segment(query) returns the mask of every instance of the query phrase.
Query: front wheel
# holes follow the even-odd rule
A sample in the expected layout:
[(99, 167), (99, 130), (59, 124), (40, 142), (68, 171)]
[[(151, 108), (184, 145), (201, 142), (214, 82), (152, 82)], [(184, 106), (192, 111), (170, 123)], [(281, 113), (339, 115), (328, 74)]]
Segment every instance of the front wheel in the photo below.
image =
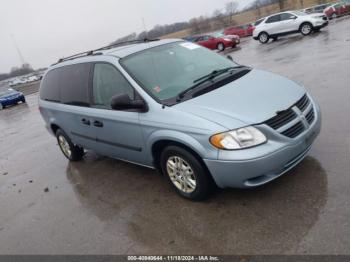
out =
[(60, 148), (65, 157), (71, 161), (80, 161), (82, 158), (84, 154), (84, 149), (76, 145), (74, 145), (70, 139), (63, 130), (59, 129), (58, 129), (56, 133), (56, 137)]
[(264, 32), (259, 35), (259, 39), (260, 43), (265, 44), (269, 41), (270, 38), (268, 34)]
[(217, 48), (220, 52), (221, 52), (225, 50), (225, 45), (222, 43), (218, 43)]
[(212, 182), (211, 178), (206, 169), (201, 163), (193, 154), (182, 148), (177, 146), (169, 146), (163, 150), (162, 154), (160, 159), (162, 172), (167, 178), (170, 183), (177, 193), (183, 197), (188, 199), (197, 201), (205, 199), (209, 194), (211, 190), (212, 186)]
[(309, 23), (305, 23), (303, 24), (302, 24), (300, 28), (300, 32), (305, 36), (310, 35), (313, 30), (313, 26)]

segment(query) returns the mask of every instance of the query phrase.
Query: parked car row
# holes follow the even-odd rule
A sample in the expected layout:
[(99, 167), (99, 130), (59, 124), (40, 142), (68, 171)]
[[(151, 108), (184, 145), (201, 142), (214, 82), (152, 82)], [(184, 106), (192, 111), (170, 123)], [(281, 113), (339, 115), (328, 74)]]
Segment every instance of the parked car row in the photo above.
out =
[(11, 87), (16, 86), (22, 84), (24, 84), (34, 82), (40, 80), (41, 76), (39, 75), (31, 75), (33, 76), (18, 77), (11, 81), (9, 84)]
[(350, 0), (343, 0), (345, 1), (338, 2), (333, 4), (329, 6), (324, 10), (324, 14), (330, 19), (334, 19), (345, 15), (350, 14)]
[(240, 38), (250, 36), (264, 44), (269, 42), (270, 39), (276, 40), (281, 36), (297, 33), (300, 33), (306, 36), (314, 32), (320, 31), (324, 27), (328, 25), (328, 21), (330, 20), (350, 13), (350, 0), (344, 0), (332, 4), (330, 3), (317, 5), (298, 11), (288, 11), (275, 14), (262, 18), (253, 23), (249, 24), (226, 28), (222, 33), (218, 34), (206, 35), (190, 36), (184, 39), (198, 44), (213, 50), (217, 49), (221, 51), (228, 47), (236, 47), (240, 42)]

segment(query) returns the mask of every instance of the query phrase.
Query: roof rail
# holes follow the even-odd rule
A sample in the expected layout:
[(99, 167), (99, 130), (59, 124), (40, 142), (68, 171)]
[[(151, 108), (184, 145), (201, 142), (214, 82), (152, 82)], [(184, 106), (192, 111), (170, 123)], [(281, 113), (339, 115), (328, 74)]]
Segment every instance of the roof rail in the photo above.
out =
[(57, 63), (56, 64), (82, 57), (95, 55), (99, 55), (103, 54), (100, 52), (96, 53), (94, 52), (101, 51), (111, 49), (115, 47), (122, 46), (135, 43), (144, 43), (156, 41), (158, 41), (161, 39), (150, 39), (144, 38), (146, 39), (133, 40), (116, 43), (106, 46), (93, 50), (88, 51), (79, 53), (71, 56), (59, 59)]

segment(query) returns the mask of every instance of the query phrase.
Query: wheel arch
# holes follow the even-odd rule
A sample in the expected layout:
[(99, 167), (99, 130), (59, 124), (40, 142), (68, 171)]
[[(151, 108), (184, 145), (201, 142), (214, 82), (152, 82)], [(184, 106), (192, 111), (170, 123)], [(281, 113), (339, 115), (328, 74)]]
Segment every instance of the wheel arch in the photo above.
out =
[(167, 139), (167, 140), (163, 139), (163, 140), (156, 141), (152, 146), (152, 155), (155, 169), (156, 168), (163, 176), (160, 165), (160, 160), (161, 154), (164, 149), (169, 146), (176, 146), (181, 148), (191, 153), (199, 162), (206, 171), (210, 178), (210, 179), (213, 183), (213, 184), (217, 185), (210, 171), (204, 161), (202, 156), (194, 149), (190, 146), (184, 143), (179, 142), (174, 140)]
[(301, 23), (299, 27), (299, 31), (301, 31), (303, 25), (307, 24), (311, 25), (311, 26), (313, 30), (314, 26), (312, 22), (308, 21), (305, 21)]

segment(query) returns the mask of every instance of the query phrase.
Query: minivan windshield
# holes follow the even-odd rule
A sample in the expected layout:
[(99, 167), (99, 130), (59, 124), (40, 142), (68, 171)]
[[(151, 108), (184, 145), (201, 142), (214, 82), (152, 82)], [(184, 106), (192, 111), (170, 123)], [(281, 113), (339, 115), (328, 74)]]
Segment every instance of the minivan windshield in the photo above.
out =
[(176, 42), (155, 47), (133, 54), (122, 59), (121, 64), (132, 77), (152, 96), (157, 100), (161, 102), (167, 100), (176, 98), (177, 96), (193, 86), (197, 80), (213, 72), (216, 72), (226, 68), (235, 67), (239, 66), (232, 61), (207, 49), (192, 43), (186, 42)]

